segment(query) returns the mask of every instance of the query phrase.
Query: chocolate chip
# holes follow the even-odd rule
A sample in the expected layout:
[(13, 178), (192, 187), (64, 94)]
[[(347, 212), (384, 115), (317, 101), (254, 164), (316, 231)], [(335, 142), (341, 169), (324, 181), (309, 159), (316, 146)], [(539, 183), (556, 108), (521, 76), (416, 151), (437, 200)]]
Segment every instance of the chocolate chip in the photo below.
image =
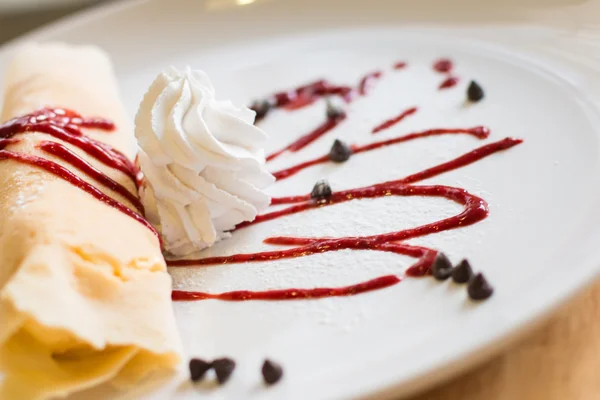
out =
[(481, 272), (475, 275), (475, 276), (469, 284), (467, 288), (468, 294), (471, 299), (476, 300), (483, 300), (488, 298), (492, 295), (494, 290), (492, 286), (488, 282)]
[(223, 384), (229, 379), (235, 368), (235, 361), (230, 358), (221, 358), (213, 360), (212, 365), (215, 371), (216, 377), (219, 384)]
[(264, 118), (272, 108), (272, 103), (268, 100), (257, 100), (253, 102), (249, 108), (255, 111), (256, 115), (255, 119), (260, 120)]
[(450, 277), (453, 268), (451, 262), (444, 253), (438, 252), (434, 261), (431, 268), (433, 276), (438, 280), (445, 280)]
[(334, 104), (331, 100), (327, 99), (326, 102), (327, 105), (326, 110), (326, 115), (328, 119), (337, 119), (341, 118), (345, 116), (345, 112), (342, 107)]
[(467, 283), (472, 279), (473, 275), (473, 271), (470, 264), (468, 260), (464, 259), (452, 270), (452, 278), (454, 282), (459, 283)]
[(189, 362), (190, 378), (193, 382), (197, 382), (202, 380), (207, 371), (211, 368), (211, 364), (201, 359), (197, 358), (192, 358)]
[(484, 92), (482, 88), (477, 82), (473, 81), (471, 81), (468, 87), (467, 92), (467, 96), (469, 100), (473, 102), (477, 102), (484, 98)]
[(271, 385), (277, 383), (281, 378), (283, 374), (283, 370), (280, 365), (268, 359), (266, 359), (263, 364), (261, 370), (265, 383)]
[(352, 150), (349, 145), (342, 141), (336, 139), (333, 144), (327, 157), (332, 161), (337, 162), (344, 162), (348, 160), (352, 154)]
[(313, 188), (311, 192), (311, 198), (314, 199), (319, 200), (323, 200), (329, 198), (332, 194), (332, 190), (327, 180), (321, 180), (317, 181)]

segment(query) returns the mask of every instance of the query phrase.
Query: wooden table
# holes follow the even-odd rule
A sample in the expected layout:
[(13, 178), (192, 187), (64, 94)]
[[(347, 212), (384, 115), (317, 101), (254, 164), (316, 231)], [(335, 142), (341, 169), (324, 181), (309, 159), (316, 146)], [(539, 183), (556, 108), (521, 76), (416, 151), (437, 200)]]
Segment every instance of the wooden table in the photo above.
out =
[(538, 329), (494, 359), (455, 379), (434, 389), (415, 397), (409, 400), (573, 400), (600, 400), (600, 281), (573, 299)]

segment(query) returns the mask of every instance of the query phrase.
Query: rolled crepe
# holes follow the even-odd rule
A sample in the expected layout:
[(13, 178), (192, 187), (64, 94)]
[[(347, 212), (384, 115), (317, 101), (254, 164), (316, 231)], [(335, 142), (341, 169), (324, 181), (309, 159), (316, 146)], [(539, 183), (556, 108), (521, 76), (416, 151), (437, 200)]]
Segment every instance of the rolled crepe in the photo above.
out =
[[(45, 170), (10, 159), (0, 160), (0, 368), (5, 376), (0, 388), (0, 399), (41, 399), (61, 397), (107, 382), (122, 385), (134, 383), (152, 370), (171, 368), (179, 362), (180, 346), (170, 299), (171, 283), (157, 238), (146, 226)], [(122, 107), (111, 65), (106, 55), (96, 48), (50, 44), (27, 46), (20, 51), (7, 67), (2, 121), (28, 113), (45, 106), (69, 108), (86, 116), (97, 116), (112, 120), (117, 128), (113, 133), (86, 129), (85, 134), (109, 144), (133, 159), (136, 151), (133, 132)], [(42, 140), (61, 141), (43, 133), (17, 134), (21, 142), (6, 147), (10, 151), (37, 155), (61, 164), (108, 195), (133, 209), (126, 199), (101, 185), (75, 168), (35, 147)], [(124, 173), (108, 167), (75, 148), (63, 142), (66, 146), (135, 194), (135, 184)]]

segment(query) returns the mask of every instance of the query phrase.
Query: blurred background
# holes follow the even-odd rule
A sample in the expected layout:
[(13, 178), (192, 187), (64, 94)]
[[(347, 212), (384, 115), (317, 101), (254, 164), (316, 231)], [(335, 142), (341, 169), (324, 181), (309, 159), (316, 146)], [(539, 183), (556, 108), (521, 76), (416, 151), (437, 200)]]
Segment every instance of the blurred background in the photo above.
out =
[(10, 39), (68, 14), (101, 2), (107, 3), (110, 0), (0, 0), (0, 44)]
[[(597, 34), (600, 30), (600, 0), (419, 0), (419, 11), (413, 10), (409, 5), (416, 0), (396, 0), (407, 3), (413, 18), (430, 20), (442, 16), (459, 8), (466, 11), (461, 19), (481, 22), (481, 18), (491, 22), (500, 20), (504, 21), (527, 20), (569, 29), (574, 34)], [(0, 44), (40, 26), (82, 9), (101, 3), (117, 2), (120, 0), (0, 0)], [(234, 5), (243, 5), (252, 3), (257, 0), (188, 0), (192, 2), (203, 2), (208, 10)], [(326, 4), (328, 0), (305, 0), (313, 6)], [(377, 0), (364, 0), (365, 6), (374, 4)], [(171, 0), (161, 0), (167, 2)]]

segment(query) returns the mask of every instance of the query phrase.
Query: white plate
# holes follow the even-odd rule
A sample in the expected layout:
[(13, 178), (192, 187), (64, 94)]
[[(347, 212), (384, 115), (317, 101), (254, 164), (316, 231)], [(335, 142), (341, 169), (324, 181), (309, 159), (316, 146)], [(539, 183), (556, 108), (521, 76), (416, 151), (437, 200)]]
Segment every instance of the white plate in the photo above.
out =
[[(95, 43), (111, 52), (131, 116), (154, 75), (169, 64), (202, 68), (211, 75), (220, 97), (242, 102), (323, 76), (339, 83), (355, 82), (361, 74), (380, 67), (387, 73), (369, 96), (352, 103), (350, 120), (300, 153), (274, 161), (272, 170), (324, 153), (336, 136), (357, 144), (372, 141), (369, 129), (411, 104), (421, 107), (419, 113), (376, 138), (381, 138), (433, 127), (460, 127), (484, 124), (493, 130), (490, 138), (482, 142), (470, 137), (450, 136), (424, 139), (357, 156), (341, 166), (316, 166), (274, 186), (274, 195), (307, 193), (318, 178), (327, 177), (337, 189), (361, 186), (403, 176), (457, 156), (480, 145), (509, 136), (525, 138), (525, 143), (469, 166), (423, 182), (463, 187), (489, 201), (491, 216), (477, 225), (410, 241), (444, 250), (455, 262), (466, 255), (497, 287), (494, 296), (482, 305), (468, 302), (464, 288), (427, 278), (406, 280), (388, 289), (352, 297), (308, 301), (231, 303), (212, 301), (174, 304), (186, 352), (208, 358), (229, 354), (239, 362), (233, 379), (223, 388), (182, 384), (179, 376), (161, 387), (143, 390), (144, 398), (193, 399), (201, 392), (207, 398), (249, 398), (322, 399), (370, 396), (405, 396), (447, 378), (493, 354), (571, 294), (592, 280), (599, 271), (598, 153), (598, 84), (593, 81), (598, 65), (583, 53), (595, 48), (594, 37), (572, 37), (560, 31), (521, 23), (517, 26), (498, 23), (493, 28), (462, 24), (465, 3), (434, 8), (392, 1), (261, 1), (241, 7), (227, 1), (193, 2), (183, 0), (141, 2), (94, 11), (34, 33), (26, 39)], [(176, 287), (212, 291), (343, 285), (390, 273), (402, 273), (412, 260), (386, 253), (343, 251), (290, 260), (172, 271)], [(455, 204), (428, 199), (390, 198), (355, 201), (250, 227), (210, 250), (213, 255), (266, 250), (260, 240), (271, 235), (325, 236), (362, 235), (386, 232), (435, 220), (460, 210)], [(321, 102), (295, 114), (280, 113), (262, 125), (272, 137), (267, 150), (274, 150), (320, 122), (324, 106)], [(431, 70), (432, 61), (442, 55), (456, 60), (459, 87), (438, 93), (439, 76)], [(285, 366), (285, 380), (268, 390), (260, 384), (260, 364), (267, 355)], [(486, 101), (468, 108), (463, 105), (466, 83), (475, 77), (486, 89)], [(393, 72), (390, 65), (400, 59), (410, 63), (406, 70)], [(0, 53), (0, 66), (8, 58), (8, 48)], [(509, 15), (497, 5), (493, 16)], [(400, 21), (414, 22), (401, 28)], [(433, 25), (414, 21), (438, 21)]]

